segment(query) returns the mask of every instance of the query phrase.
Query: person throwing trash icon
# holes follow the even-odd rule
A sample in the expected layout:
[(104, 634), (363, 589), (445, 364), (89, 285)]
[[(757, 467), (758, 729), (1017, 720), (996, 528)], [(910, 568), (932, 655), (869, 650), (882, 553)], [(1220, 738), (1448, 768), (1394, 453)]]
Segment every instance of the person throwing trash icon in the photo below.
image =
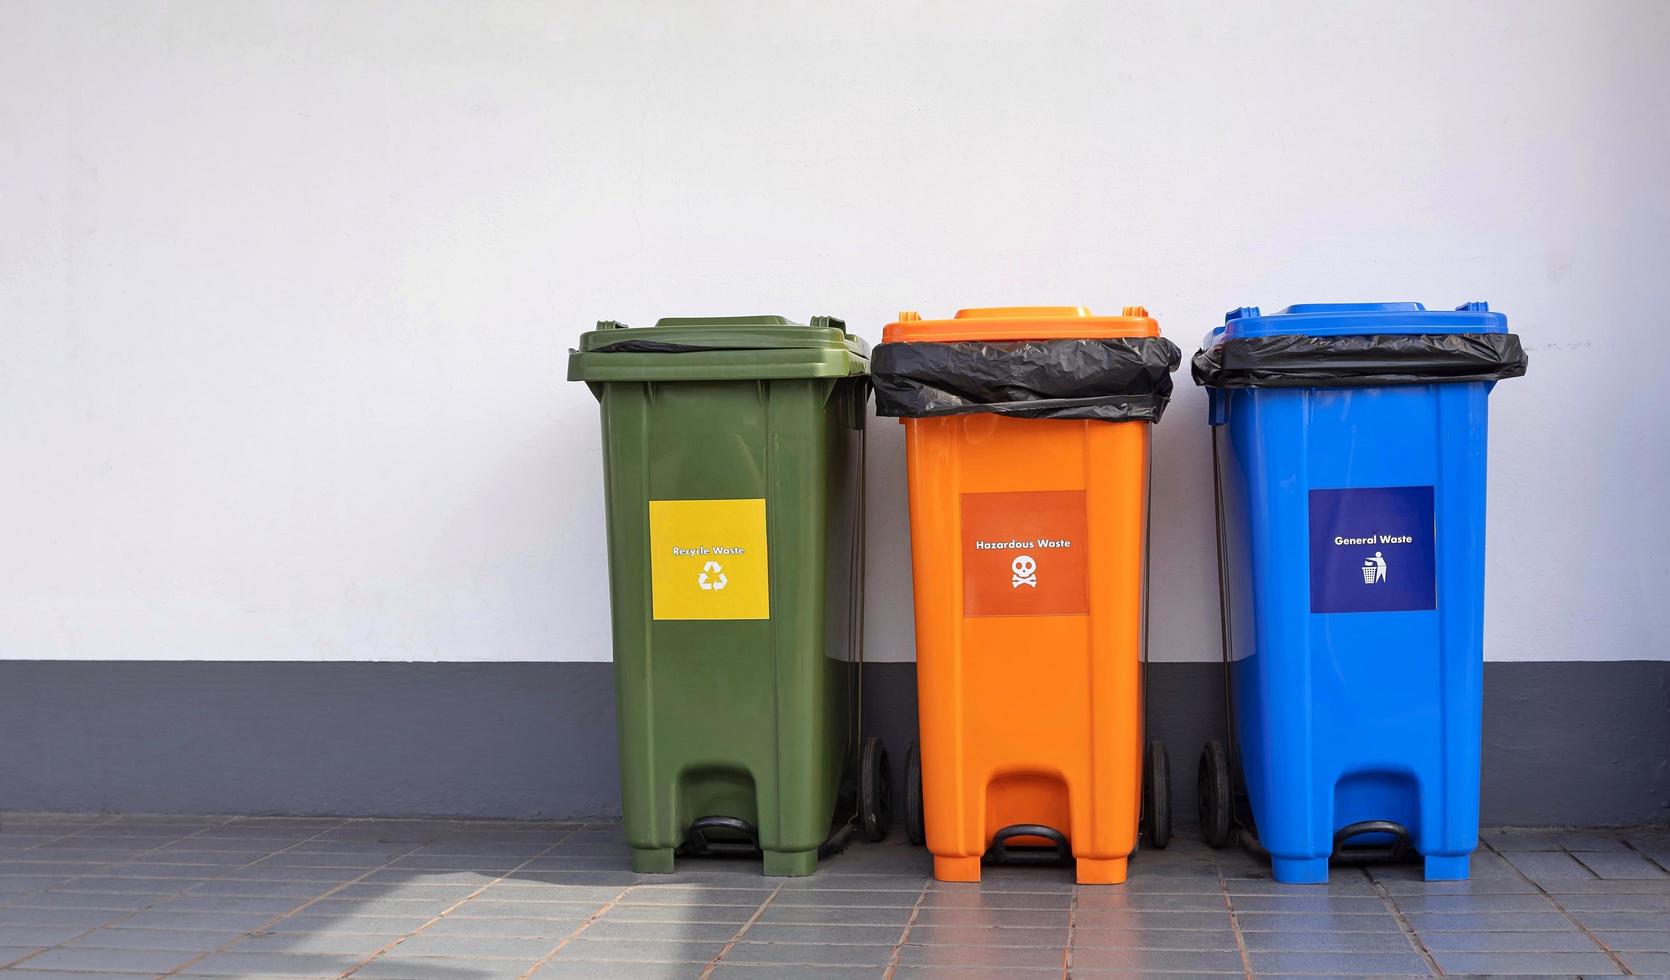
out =
[(1372, 557), (1366, 559), (1363, 568), (1364, 580), (1366, 584), (1374, 584), (1385, 581), (1387, 564), (1381, 552), (1377, 550)]

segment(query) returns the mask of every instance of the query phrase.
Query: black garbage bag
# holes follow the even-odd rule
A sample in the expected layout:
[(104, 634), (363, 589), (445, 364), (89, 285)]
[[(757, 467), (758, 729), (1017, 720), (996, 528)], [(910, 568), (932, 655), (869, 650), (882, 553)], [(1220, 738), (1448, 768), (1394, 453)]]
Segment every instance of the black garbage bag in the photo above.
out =
[(1170, 375), (1180, 364), (1181, 352), (1171, 341), (1157, 337), (989, 342), (904, 342), (878, 345), (871, 355), (871, 377), (880, 416), (917, 418), (976, 413), (990, 413), (1022, 418), (1158, 422), (1174, 387)]
[(737, 348), (723, 348), (645, 340), (621, 341), (594, 349), (590, 353), (692, 353), (717, 350), (733, 350)]
[(1431, 334), (1328, 336), (1285, 335), (1251, 338), (1232, 338), (1200, 351), (1192, 358), (1192, 375), (1197, 385), (1221, 388), (1270, 387), (1364, 387), (1500, 380), (1525, 375), (1528, 360), (1517, 335), (1506, 333)]

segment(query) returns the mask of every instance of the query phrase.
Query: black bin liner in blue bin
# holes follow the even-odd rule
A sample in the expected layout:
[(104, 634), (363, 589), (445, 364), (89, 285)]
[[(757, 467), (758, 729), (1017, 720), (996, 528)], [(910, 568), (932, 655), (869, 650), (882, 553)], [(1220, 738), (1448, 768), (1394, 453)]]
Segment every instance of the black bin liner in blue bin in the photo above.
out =
[(1219, 388), (1280, 387), (1369, 387), (1501, 380), (1525, 375), (1528, 360), (1517, 335), (1506, 333), (1428, 333), (1422, 334), (1315, 336), (1288, 334), (1246, 338), (1231, 338), (1195, 353), (1191, 371), (1196, 385)]

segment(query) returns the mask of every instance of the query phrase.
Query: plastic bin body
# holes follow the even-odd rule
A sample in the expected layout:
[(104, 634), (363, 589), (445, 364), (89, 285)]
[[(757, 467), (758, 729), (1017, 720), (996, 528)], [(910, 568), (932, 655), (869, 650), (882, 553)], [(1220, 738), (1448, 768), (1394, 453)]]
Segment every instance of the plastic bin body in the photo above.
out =
[[(737, 817), (756, 827), (766, 874), (809, 874), (835, 817), (844, 774), (857, 739), (858, 624), (862, 568), (859, 505), (866, 383), (863, 342), (846, 337), (835, 320), (800, 327), (775, 317), (662, 321), (654, 328), (589, 332), (571, 361), (570, 378), (589, 381), (600, 399), (623, 815), (635, 871), (668, 872), (692, 822), (709, 816)], [(600, 346), (641, 339), (663, 344), (730, 344), (735, 348), (692, 352), (598, 353)], [(673, 548), (714, 550), (712, 555), (670, 555)], [(710, 612), (707, 601), (730, 604)]]
[[(1141, 665), (1144, 639), (1144, 590), (1150, 423), (1020, 419), (972, 414), (902, 420), (906, 430), (914, 589), (921, 755), (926, 839), (941, 881), (979, 881), (981, 859), (1000, 829), (1021, 824), (1043, 824), (1067, 835), (1082, 883), (1120, 883), (1136, 844), (1142, 769)], [(904, 321), (888, 327), (887, 341), (1005, 340), (1158, 335), (1154, 320), (1141, 316), (1093, 318), (1074, 308), (962, 311), (954, 321)], [(1070, 589), (1014, 585), (1014, 561), (1027, 554), (1042, 586), (1050, 576), (1066, 576)], [(974, 541), (1072, 539), (1069, 549), (973, 549)]]
[[(1470, 382), (1367, 388), (1247, 388), (1210, 391), (1220, 482), (1225, 587), (1229, 620), (1232, 735), (1256, 830), (1280, 882), (1325, 882), (1337, 831), (1368, 821), (1391, 821), (1406, 828), (1430, 879), (1464, 879), (1478, 836), (1481, 724), (1487, 397), (1494, 383)], [(1430, 314), (1426, 317), (1379, 317), (1415, 304), (1369, 304), (1341, 308), (1333, 333), (1505, 332), (1504, 318)], [(1229, 328), (1230, 337), (1323, 330), (1314, 323), (1284, 324), (1280, 314)], [(1390, 835), (1368, 835), (1355, 843), (1390, 842)]]

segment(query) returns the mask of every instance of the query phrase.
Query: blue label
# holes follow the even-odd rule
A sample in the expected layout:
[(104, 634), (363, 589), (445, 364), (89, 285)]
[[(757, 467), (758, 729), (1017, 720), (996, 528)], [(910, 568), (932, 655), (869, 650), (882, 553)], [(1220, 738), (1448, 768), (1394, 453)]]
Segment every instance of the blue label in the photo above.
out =
[(1324, 613), (1435, 610), (1435, 548), (1434, 487), (1430, 486), (1350, 489), (1312, 489), (1309, 498), (1311, 613)]

